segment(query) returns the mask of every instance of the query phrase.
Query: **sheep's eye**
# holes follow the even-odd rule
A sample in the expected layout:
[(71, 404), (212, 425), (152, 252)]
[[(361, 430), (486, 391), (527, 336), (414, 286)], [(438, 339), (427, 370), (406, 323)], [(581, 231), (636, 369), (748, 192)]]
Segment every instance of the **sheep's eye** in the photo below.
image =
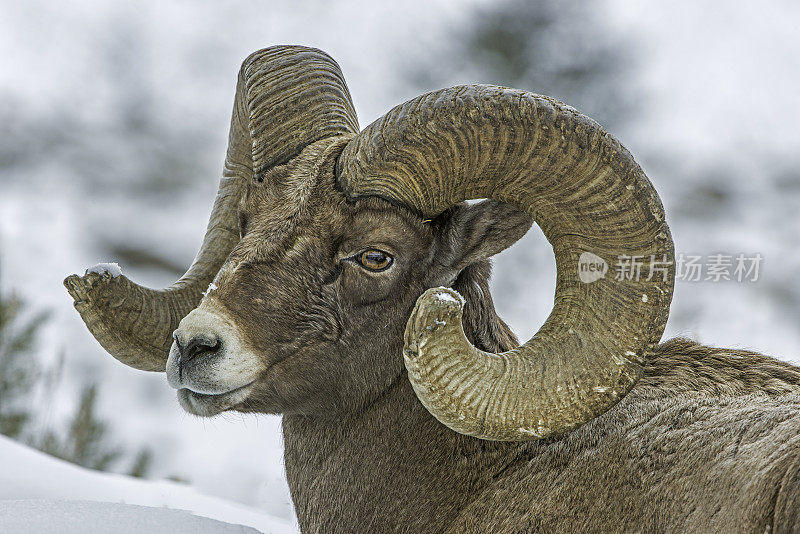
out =
[(360, 265), (369, 270), (376, 272), (383, 271), (392, 265), (394, 259), (390, 255), (382, 251), (375, 249), (369, 249), (358, 254), (355, 258)]

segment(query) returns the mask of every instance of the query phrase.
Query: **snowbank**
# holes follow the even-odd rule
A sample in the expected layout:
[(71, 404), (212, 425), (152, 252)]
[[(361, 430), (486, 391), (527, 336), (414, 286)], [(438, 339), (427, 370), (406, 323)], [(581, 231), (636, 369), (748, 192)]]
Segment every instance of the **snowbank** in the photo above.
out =
[(175, 534), (224, 533), (255, 533), (259, 531), (250, 528), (196, 516), (186, 511), (121, 504), (83, 501), (35, 500), (19, 500), (17, 501), (0, 501), (0, 530), (5, 533), (46, 534), (57, 532), (61, 534), (136, 534), (161, 532)]
[[(0, 435), (0, 532), (7, 533), (25, 532), (127, 532), (252, 532), (243, 525), (264, 533), (284, 534), (297, 531), (290, 523), (253, 508), (204, 495), (191, 487), (167, 481), (147, 481), (114, 474), (93, 471), (56, 459)], [(78, 530), (70, 530), (71, 525), (83, 525)]]

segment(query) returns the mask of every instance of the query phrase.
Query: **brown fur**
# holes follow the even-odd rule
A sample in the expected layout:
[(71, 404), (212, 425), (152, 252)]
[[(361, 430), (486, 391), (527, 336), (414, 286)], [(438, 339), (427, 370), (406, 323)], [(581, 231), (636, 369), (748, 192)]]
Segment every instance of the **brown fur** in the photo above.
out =
[[(467, 298), (463, 325), (468, 338), (483, 350), (502, 351), (517, 345), (512, 333), (496, 314), (490, 297), (488, 258), (516, 241), (532, 223), (529, 217), (495, 201), (456, 206), (429, 223), (405, 209), (374, 198), (347, 203), (334, 187), (335, 150), (326, 142), (314, 144), (286, 166), (275, 168), (262, 184), (253, 184), (242, 204), (243, 238), (220, 273), (216, 295), (267, 365), (254, 393), (237, 410), (284, 414), (285, 459), (288, 481), (303, 532), (486, 532), (637, 531), (791, 532), (800, 529), (800, 369), (759, 354), (705, 347), (686, 340), (672, 340), (657, 347), (649, 357), (642, 379), (621, 402), (589, 423), (557, 439), (526, 442), (488, 442), (454, 433), (435, 420), (416, 399), (402, 364), (402, 329), (418, 296), (430, 286), (450, 284)], [(369, 272), (348, 258), (369, 247), (393, 253), (394, 267), (380, 273)]]

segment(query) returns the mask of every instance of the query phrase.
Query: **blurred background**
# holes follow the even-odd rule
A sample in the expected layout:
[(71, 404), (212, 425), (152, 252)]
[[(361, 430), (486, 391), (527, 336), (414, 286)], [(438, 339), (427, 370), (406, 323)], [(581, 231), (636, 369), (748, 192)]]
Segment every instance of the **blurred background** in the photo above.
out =
[[(60, 281), (100, 261), (118, 261), (131, 279), (159, 288), (174, 281), (190, 263), (199, 246), (220, 176), (238, 66), (251, 51), (274, 44), (302, 44), (320, 47), (341, 63), (363, 128), (393, 106), (426, 91), (460, 83), (496, 83), (546, 94), (567, 102), (600, 122), (632, 152), (662, 196), (678, 253), (708, 257), (715, 254), (763, 256), (757, 281), (678, 281), (666, 337), (687, 336), (709, 344), (756, 350), (800, 364), (800, 32), (800, 2), (680, 1), (666, 3), (630, 0), (568, 1), (478, 0), (334, 1), (102, 2), (95, 0), (61, 2), (0, 0), (0, 432), (79, 465), (142, 477), (181, 480), (209, 494), (255, 506), (283, 519), (293, 517), (283, 473), (279, 417), (227, 415), (206, 420), (183, 413), (163, 375), (133, 371), (108, 356), (86, 330)], [(493, 286), (498, 309), (522, 338), (533, 334), (551, 309), (555, 273), (551, 249), (537, 230), (497, 258)]]

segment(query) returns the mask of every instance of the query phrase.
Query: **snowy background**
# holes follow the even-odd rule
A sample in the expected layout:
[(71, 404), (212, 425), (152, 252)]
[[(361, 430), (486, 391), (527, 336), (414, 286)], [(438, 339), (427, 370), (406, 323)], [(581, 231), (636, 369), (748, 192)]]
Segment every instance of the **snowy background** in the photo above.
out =
[(296, 532), (296, 526), (290, 521), (275, 518), (261, 510), (205, 495), (191, 487), (166, 481), (142, 481), (119, 475), (90, 470), (59, 460), (0, 436), (0, 456), (2, 463), (0, 491), (0, 532), (7, 534), (136, 534), (160, 532), (172, 534), (192, 534), (214, 532), (281, 534)]
[[(34, 357), (43, 377), (29, 402), (37, 409), (31, 433), (59, 429), (76, 409), (80, 389), (97, 383), (97, 408), (116, 441), (130, 451), (145, 447), (154, 451), (148, 479), (178, 478), (201, 492), (246, 505), (288, 522), (293, 517), (283, 473), (279, 417), (226, 415), (209, 420), (185, 415), (163, 376), (134, 371), (108, 357), (86, 330), (60, 281), (100, 261), (118, 261), (131, 279), (159, 288), (172, 282), (190, 263), (200, 243), (222, 166), (237, 70), (242, 59), (256, 49), (275, 44), (306, 44), (327, 50), (343, 67), (363, 128), (393, 106), (422, 92), (458, 83), (496, 83), (548, 94), (571, 104), (600, 121), (630, 149), (661, 194), (679, 254), (762, 254), (758, 282), (678, 282), (666, 336), (685, 335), (713, 345), (751, 348), (800, 364), (800, 134), (800, 3), (788, 0), (770, 2), (605, 0), (596, 2), (409, 0), (402, 2), (222, 1), (213, 3), (140, 1), (133, 2), (0, 0), (0, 294), (14, 294), (28, 302), (27, 315), (49, 311)], [(537, 230), (496, 261), (494, 291), (500, 312), (523, 338), (533, 334), (550, 310), (554, 283), (552, 253)], [(15, 498), (12, 481), (3, 478), (5, 457), (0, 460), (1, 499)], [(127, 473), (133, 452), (108, 468)]]

